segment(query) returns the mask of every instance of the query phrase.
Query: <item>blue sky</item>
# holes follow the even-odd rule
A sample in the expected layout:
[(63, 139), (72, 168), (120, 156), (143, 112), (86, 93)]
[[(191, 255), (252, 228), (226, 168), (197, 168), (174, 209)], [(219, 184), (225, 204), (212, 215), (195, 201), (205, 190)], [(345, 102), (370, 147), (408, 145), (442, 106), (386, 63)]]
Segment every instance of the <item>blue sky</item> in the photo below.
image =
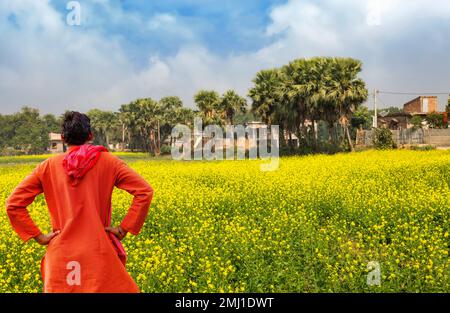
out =
[[(194, 43), (204, 45), (212, 52), (223, 55), (258, 49), (271, 40), (264, 35), (265, 28), (270, 22), (269, 13), (272, 8), (287, 1), (247, 0), (208, 1), (202, 0), (181, 1), (175, 0), (160, 0), (154, 1), (125, 0), (121, 1), (79, 1), (83, 8), (90, 11), (84, 17), (83, 22), (80, 28), (86, 30), (97, 30), (101, 32), (107, 37), (120, 37), (127, 43), (126, 48), (135, 56), (145, 59), (145, 54), (155, 50), (164, 55), (174, 55), (183, 45)], [(63, 16), (67, 12), (66, 7), (67, 1), (55, 0), (50, 2)], [(116, 18), (117, 12), (129, 16), (129, 20)], [(146, 23), (152, 24), (152, 20), (154, 25), (146, 28)]]
[[(60, 113), (67, 109), (86, 111), (94, 107), (111, 110), (140, 97), (160, 98), (166, 95), (179, 95), (187, 106), (193, 107), (193, 93), (202, 88), (211, 88), (223, 92), (231, 87), (245, 96), (255, 74), (258, 70), (282, 65), (295, 58), (317, 56), (347, 56), (361, 59), (364, 64), (363, 76), (369, 89), (420, 92), (450, 92), (450, 2), (446, 0), (248, 0), (207, 1), (203, 0), (157, 0), (148, 1), (126, 0), (101, 0), (79, 1), (81, 8), (81, 26), (71, 26), (66, 24), (67, 0), (1, 0), (0, 5), (0, 113), (11, 113), (26, 105), (37, 107), (43, 112)], [(414, 95), (394, 96), (380, 95), (381, 106), (401, 105)], [(447, 96), (441, 96), (440, 105), (443, 109)]]

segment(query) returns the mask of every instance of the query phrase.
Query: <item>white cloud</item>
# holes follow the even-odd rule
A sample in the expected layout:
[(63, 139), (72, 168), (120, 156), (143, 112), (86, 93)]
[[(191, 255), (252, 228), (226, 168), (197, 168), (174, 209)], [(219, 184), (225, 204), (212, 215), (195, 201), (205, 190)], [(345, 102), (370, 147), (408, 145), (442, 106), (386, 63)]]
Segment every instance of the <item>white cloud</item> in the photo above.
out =
[(167, 14), (156, 14), (149, 22), (148, 24), (150, 29), (163, 29), (168, 25), (172, 25), (176, 23), (176, 19), (173, 15)]
[[(147, 63), (137, 69), (125, 52), (123, 38), (107, 37), (94, 29), (74, 28), (66, 26), (63, 17), (50, 6), (48, 1), (16, 1), (0, 1), (0, 29), (2, 36), (2, 48), (0, 52), (0, 103), (2, 112), (11, 112), (26, 104), (36, 106), (47, 112), (61, 112), (68, 108), (87, 110), (93, 107), (116, 110), (119, 105), (140, 97), (152, 97), (156, 99), (166, 95), (180, 95), (187, 105), (191, 106), (194, 93), (200, 89), (215, 89), (221, 92), (232, 87), (245, 96), (256, 72), (261, 69), (282, 65), (295, 58), (317, 55), (331, 55), (350, 56), (362, 59), (365, 65), (364, 77), (371, 88), (425, 90), (449, 89), (450, 63), (448, 59), (449, 44), (447, 40), (449, 28), (435, 29), (432, 36), (420, 37), (429, 34), (426, 29), (436, 21), (444, 21), (450, 17), (450, 3), (444, 0), (428, 1), (418, 0), (414, 1), (386, 0), (370, 1), (350, 0), (308, 1), (292, 0), (275, 8), (270, 12), (271, 22), (265, 30), (265, 36), (272, 38), (272, 42), (256, 51), (237, 54), (214, 54), (196, 40), (195, 32), (172, 15), (159, 12), (143, 24), (138, 16), (125, 14), (116, 7), (109, 8), (112, 21), (119, 23), (122, 18), (135, 25), (177, 34), (185, 38), (191, 38), (192, 44), (186, 44), (172, 56), (159, 56), (158, 51), (150, 52)], [(367, 25), (367, 14), (372, 10), (379, 10), (380, 26)], [(12, 12), (21, 26), (17, 28), (7, 21)], [(432, 45), (438, 45), (444, 51), (435, 51)], [(432, 47), (420, 46), (424, 41)], [(424, 55), (424, 51), (429, 51), (432, 55)]]

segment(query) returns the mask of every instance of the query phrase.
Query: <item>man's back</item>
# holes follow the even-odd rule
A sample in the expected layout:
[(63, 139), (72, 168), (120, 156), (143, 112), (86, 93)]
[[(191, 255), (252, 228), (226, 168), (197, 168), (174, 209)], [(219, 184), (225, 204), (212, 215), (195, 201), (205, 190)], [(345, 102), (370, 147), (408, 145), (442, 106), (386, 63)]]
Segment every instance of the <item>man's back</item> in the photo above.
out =
[[(7, 208), (12, 224), (22, 239), (27, 240), (35, 235), (38, 230), (29, 217), (26, 207), (33, 201), (36, 195), (43, 192), (48, 206), (53, 230), (57, 230), (61, 233), (52, 240), (42, 261), (41, 269), (46, 292), (137, 292), (138, 288), (127, 272), (118, 256), (120, 242), (111, 237), (104, 229), (110, 225), (111, 207), (111, 196), (114, 186), (126, 190), (134, 195), (133, 203), (121, 225), (125, 230), (137, 235), (143, 225), (154, 192), (149, 184), (119, 159), (106, 152), (101, 152), (93, 166), (79, 179), (75, 181), (69, 177), (64, 169), (63, 162), (67, 154), (55, 156), (41, 163), (16, 189), (8, 200)], [(79, 280), (69, 280), (72, 271), (79, 271)]]

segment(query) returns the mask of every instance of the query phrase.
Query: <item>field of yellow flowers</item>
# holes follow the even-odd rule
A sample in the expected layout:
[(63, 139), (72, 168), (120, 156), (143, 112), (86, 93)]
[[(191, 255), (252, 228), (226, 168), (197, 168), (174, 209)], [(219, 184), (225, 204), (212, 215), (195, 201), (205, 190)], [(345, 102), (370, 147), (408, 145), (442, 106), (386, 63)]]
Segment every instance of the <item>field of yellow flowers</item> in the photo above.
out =
[[(450, 153), (446, 151), (369, 151), (351, 154), (281, 158), (279, 171), (261, 173), (258, 161), (185, 162), (131, 158), (128, 163), (149, 181), (156, 190), (147, 223), (138, 237), (128, 235), (123, 242), (129, 254), (128, 270), (144, 292), (450, 292), (449, 234), (450, 230)], [(4, 210), (0, 215), (0, 292), (40, 292), (42, 288), (39, 271), (40, 260), (44, 253), (44, 248), (31, 241), (24, 245), (13, 231)], [(37, 165), (38, 157), (23, 157), (16, 162), (14, 158), (0, 159), (0, 199), (3, 204), (10, 192)], [(30, 208), (31, 215), (43, 230), (50, 231), (45, 201), (41, 195)], [(132, 199), (127, 193), (117, 190), (113, 195), (114, 220), (119, 223)], [(379, 262), (381, 276), (379, 285), (367, 285), (368, 262)]]

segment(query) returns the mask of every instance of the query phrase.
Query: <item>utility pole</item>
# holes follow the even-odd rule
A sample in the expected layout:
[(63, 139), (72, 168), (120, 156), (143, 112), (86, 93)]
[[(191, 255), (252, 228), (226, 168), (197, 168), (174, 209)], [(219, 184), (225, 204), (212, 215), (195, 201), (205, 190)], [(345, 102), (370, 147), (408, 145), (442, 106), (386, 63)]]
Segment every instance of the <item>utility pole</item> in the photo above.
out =
[(377, 95), (379, 91), (376, 88), (373, 93), (374, 107), (373, 127), (376, 128), (378, 127), (378, 123), (377, 118), (378, 114), (377, 101)]

